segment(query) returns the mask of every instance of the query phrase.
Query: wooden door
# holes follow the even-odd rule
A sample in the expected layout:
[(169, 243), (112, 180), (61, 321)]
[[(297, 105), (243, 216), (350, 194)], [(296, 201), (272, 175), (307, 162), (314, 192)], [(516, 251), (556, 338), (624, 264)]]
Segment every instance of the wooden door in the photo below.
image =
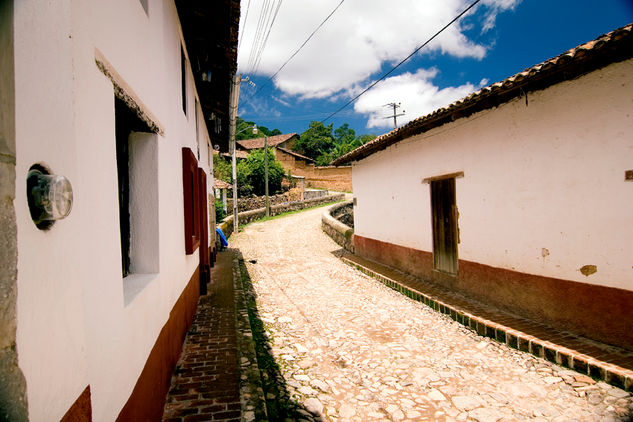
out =
[(434, 269), (450, 274), (456, 275), (458, 263), (458, 231), (455, 181), (454, 177), (446, 179), (431, 181), (430, 185), (431, 189), (431, 202), (432, 210)]

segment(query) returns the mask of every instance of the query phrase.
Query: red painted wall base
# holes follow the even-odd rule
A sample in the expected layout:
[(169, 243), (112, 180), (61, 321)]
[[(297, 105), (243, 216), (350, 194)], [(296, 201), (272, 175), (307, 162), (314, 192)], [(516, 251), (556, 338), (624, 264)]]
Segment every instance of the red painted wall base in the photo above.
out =
[(393, 267), (422, 278), (439, 284), (518, 315), (609, 344), (633, 350), (633, 291), (522, 273), (459, 259), (457, 276), (450, 276), (433, 270), (433, 257), (432, 253), (355, 235), (354, 244), (358, 255)]
[(66, 413), (59, 422), (91, 422), (92, 418), (91, 397), (90, 386), (88, 385)]
[(200, 279), (198, 270), (196, 270), (171, 311), (170, 316), (160, 333), (150, 354), (143, 370), (130, 397), (118, 416), (117, 421), (156, 421), (161, 420), (166, 397), (169, 389), (172, 375), (181, 352), (184, 339), (187, 331), (191, 325), (197, 308), (200, 288)]

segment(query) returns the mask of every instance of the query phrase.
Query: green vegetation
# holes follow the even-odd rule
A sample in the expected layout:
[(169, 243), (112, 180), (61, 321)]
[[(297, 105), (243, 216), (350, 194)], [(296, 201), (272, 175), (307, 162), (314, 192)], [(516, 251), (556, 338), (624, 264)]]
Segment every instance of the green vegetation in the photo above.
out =
[(220, 222), (224, 219), (226, 215), (225, 215), (223, 207), (223, 203), (221, 199), (216, 198), (215, 201), (215, 213), (216, 217), (215, 221), (219, 223)]
[(231, 163), (224, 159), (218, 154), (213, 154), (213, 174), (215, 178), (222, 180), (228, 183), (232, 183), (232, 170)]
[(273, 136), (283, 134), (279, 129), (275, 129), (271, 130), (264, 126), (257, 126), (258, 130), (257, 134), (253, 133), (252, 129), (255, 123), (251, 121), (246, 121), (238, 116), (236, 120), (236, 140), (241, 140), (257, 138), (262, 138), (265, 136)]
[[(237, 165), (238, 194), (243, 197), (253, 194), (262, 197), (265, 193), (265, 154), (263, 149), (261, 150), (253, 150), (247, 160), (241, 160)], [(268, 178), (269, 192), (271, 195), (281, 191), (281, 183), (284, 176), (285, 172), (280, 162), (276, 160), (272, 149), (268, 148)]]
[[(236, 168), (238, 187), (238, 195), (241, 197), (253, 195), (261, 196), (265, 194), (265, 155), (263, 149), (251, 151), (249, 158), (245, 160), (238, 161)], [(285, 175), (285, 171), (280, 162), (276, 160), (271, 147), (268, 151), (269, 173), (269, 192), (271, 195), (277, 192), (281, 191), (281, 184), (282, 180)], [(213, 169), (214, 177), (224, 181), (228, 183), (232, 183), (232, 168), (231, 163), (218, 155), (214, 155), (213, 160)]]
[(301, 134), (300, 138), (292, 148), (310, 158), (314, 159), (319, 166), (329, 165), (335, 159), (347, 153), (369, 141), (374, 139), (376, 135), (365, 135), (357, 136), (354, 130), (350, 128), (347, 123), (333, 131), (333, 124), (325, 126), (322, 122), (312, 121), (308, 129)]

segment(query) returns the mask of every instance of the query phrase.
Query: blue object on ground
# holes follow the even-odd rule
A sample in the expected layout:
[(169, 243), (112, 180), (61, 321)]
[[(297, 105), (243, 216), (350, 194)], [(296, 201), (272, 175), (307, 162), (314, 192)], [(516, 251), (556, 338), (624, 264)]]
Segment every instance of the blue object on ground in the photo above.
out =
[(216, 227), (216, 233), (219, 235), (222, 247), (226, 247), (228, 246), (228, 242), (222, 230), (218, 227)]

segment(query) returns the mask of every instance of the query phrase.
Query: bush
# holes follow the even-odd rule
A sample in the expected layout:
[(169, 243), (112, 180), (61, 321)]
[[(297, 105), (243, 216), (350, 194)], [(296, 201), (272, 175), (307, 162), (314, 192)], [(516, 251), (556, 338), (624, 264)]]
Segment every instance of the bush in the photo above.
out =
[[(246, 161), (242, 161), (238, 163), (237, 174), (239, 193), (242, 197), (252, 194), (262, 197), (265, 193), (265, 157), (264, 150), (253, 150)], [(277, 192), (281, 191), (281, 181), (286, 174), (280, 162), (275, 159), (274, 154), (270, 148), (268, 151), (268, 176), (269, 194), (273, 194)]]
[(232, 168), (231, 163), (223, 158), (218, 154), (213, 154), (213, 174), (215, 178), (222, 180), (228, 183), (232, 183)]
[(223, 203), (221, 199), (216, 198), (215, 201), (215, 209), (216, 223), (218, 223), (223, 220), (226, 216), (224, 212)]

